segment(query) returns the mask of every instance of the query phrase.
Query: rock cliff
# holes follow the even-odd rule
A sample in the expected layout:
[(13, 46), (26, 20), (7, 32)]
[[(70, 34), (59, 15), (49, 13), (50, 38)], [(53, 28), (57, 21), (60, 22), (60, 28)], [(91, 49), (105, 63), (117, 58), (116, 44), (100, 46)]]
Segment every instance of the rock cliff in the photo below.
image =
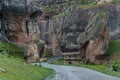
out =
[[(114, 4), (98, 5), (88, 6), (93, 2), (87, 2), (84, 4), (88, 4), (87, 6), (84, 6), (82, 2), (78, 0), (74, 1), (74, 0), (26, 0), (0, 0), (0, 40), (3, 41), (9, 42), (16, 43), (20, 45), (22, 44), (23, 47), (27, 47), (25, 52), (26, 59), (30, 62), (34, 62), (39, 61), (39, 57), (42, 53), (45, 50), (40, 51), (37, 45), (38, 43), (42, 43), (44, 44), (44, 48), (51, 49), (53, 54), (56, 55), (60, 54), (63, 52), (67, 52), (80, 51), (80, 55), (85, 54), (89, 54), (87, 55), (82, 55), (86, 58), (83, 59), (89, 60), (94, 63), (96, 59), (96, 57), (100, 54), (106, 54), (106, 50), (109, 40), (109, 35), (111, 39), (119, 39), (120, 37), (120, 26), (119, 22), (120, 18), (119, 11), (120, 13), (120, 5), (118, 4)], [(92, 29), (99, 31), (96, 25), (100, 25), (99, 29), (102, 31), (97, 33), (99, 34), (95, 36), (95, 33), (91, 34), (87, 33), (88, 29), (92, 30)], [(107, 18), (100, 18), (99, 20), (95, 19), (94, 18), (101, 12), (105, 13), (107, 14)], [(88, 37), (85, 37), (86, 39), (83, 38), (83, 43), (80, 36), (83, 35)], [(81, 48), (83, 50), (82, 48), (84, 48), (86, 52), (81, 52)], [(88, 55), (94, 55), (91, 59)], [(23, 46), (26, 45), (28, 46)]]
[(84, 32), (79, 35), (78, 41), (80, 45), (80, 56), (83, 62), (84, 61), (85, 63), (89, 63), (89, 62), (94, 64), (98, 64), (106, 62), (105, 61), (106, 58), (107, 60), (107, 52), (106, 52), (108, 44), (109, 44), (109, 29), (107, 23), (108, 19), (107, 15), (109, 15), (103, 12), (99, 12), (99, 13), (92, 17), (92, 18), (89, 22), (89, 23)]

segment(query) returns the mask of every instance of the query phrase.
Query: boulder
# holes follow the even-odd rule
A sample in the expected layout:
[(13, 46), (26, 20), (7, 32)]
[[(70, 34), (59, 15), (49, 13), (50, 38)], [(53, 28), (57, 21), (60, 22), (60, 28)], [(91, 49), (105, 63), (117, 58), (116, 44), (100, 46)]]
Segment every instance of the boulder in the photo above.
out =
[(96, 0), (97, 4), (105, 4), (108, 3), (113, 1), (111, 0)]
[(0, 69), (0, 73), (6, 73), (7, 71), (5, 69), (1, 68)]

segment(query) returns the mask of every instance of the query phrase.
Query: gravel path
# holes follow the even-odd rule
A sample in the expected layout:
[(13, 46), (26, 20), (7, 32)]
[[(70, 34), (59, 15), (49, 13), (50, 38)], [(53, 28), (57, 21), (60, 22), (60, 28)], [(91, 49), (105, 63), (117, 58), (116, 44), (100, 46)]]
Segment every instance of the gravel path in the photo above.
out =
[(120, 78), (110, 76), (96, 71), (85, 68), (80, 67), (68, 66), (54, 65), (46, 63), (42, 63), (42, 66), (45, 67), (54, 69), (56, 72), (56, 74), (54, 78), (52, 79), (45, 79), (48, 80), (120, 80)]

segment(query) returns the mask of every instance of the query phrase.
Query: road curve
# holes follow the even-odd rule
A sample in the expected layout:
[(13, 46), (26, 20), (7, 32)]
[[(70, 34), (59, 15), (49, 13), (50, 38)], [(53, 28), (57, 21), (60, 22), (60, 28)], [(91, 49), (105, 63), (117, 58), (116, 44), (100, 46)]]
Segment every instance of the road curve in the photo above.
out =
[(56, 72), (56, 74), (54, 78), (52, 79), (45, 79), (48, 80), (120, 80), (120, 78), (115, 77), (104, 74), (96, 71), (85, 68), (79, 67), (69, 66), (55, 65), (50, 64), (46, 63), (42, 63), (42, 66), (45, 67), (54, 69)]

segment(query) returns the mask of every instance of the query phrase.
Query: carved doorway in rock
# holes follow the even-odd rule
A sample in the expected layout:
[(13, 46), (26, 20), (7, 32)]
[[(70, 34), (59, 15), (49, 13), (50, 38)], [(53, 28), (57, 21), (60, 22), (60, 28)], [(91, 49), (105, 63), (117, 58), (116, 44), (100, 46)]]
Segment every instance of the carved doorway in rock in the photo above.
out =
[(65, 37), (65, 40), (63, 45), (61, 45), (61, 48), (62, 52), (78, 52), (78, 47), (77, 40), (77, 36), (73, 35), (69, 35)]

